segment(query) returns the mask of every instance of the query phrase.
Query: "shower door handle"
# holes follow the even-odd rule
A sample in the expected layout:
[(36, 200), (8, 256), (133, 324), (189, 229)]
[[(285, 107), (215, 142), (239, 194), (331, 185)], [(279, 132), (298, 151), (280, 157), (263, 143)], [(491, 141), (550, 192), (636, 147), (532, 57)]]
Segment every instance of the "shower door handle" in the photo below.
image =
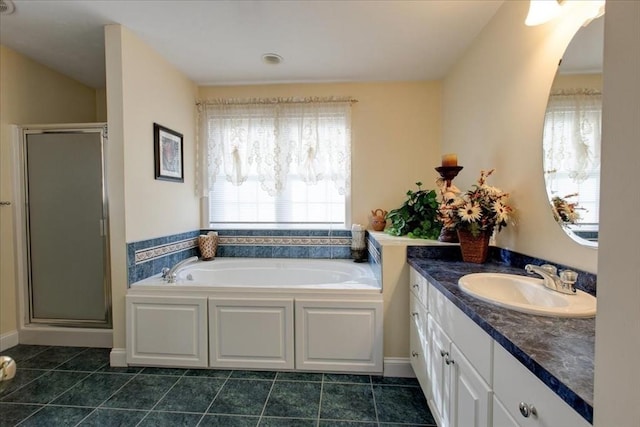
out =
[(107, 235), (106, 228), (106, 221), (105, 219), (101, 219), (100, 221), (99, 219), (100, 235), (102, 237), (103, 237)]

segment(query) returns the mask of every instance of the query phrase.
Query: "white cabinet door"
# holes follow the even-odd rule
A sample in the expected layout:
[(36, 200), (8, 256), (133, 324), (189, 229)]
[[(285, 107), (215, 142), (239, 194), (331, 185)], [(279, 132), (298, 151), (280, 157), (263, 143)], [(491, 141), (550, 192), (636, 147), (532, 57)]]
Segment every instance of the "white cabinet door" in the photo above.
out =
[(207, 367), (207, 312), (206, 297), (167, 297), (145, 296), (126, 296), (127, 363), (160, 366), (183, 367)]
[(449, 368), (451, 372), (450, 420), (451, 426), (460, 427), (491, 427), (491, 422), (490, 416), (491, 410), (491, 401), (492, 393), (490, 388), (479, 374), (460, 351), (456, 345), (452, 342), (449, 356), (445, 359), (445, 363)]
[[(418, 322), (421, 321), (415, 316), (410, 316), (409, 325), (410, 323), (410, 360), (413, 370), (427, 400), (429, 400), (431, 393), (431, 387), (427, 371), (428, 341), (428, 337), (422, 336)], [(426, 319), (423, 319), (424, 323), (427, 324)], [(416, 297), (413, 296), (410, 298), (414, 299)]]
[(497, 427), (521, 427), (513, 418), (499, 400), (498, 400), (494, 394), (493, 399), (493, 425)]
[(430, 340), (430, 349), (427, 369), (432, 386), (429, 404), (437, 423), (441, 427), (449, 427), (449, 407), (451, 395), (450, 384), (450, 370), (445, 360), (450, 357), (449, 350), (452, 342), (429, 313), (428, 318), (428, 329)]
[(309, 299), (296, 299), (295, 317), (296, 327), (295, 335), (296, 345), (296, 368), (301, 370), (362, 372), (379, 373), (383, 371), (383, 304), (381, 300), (362, 300), (344, 301)]
[(213, 297), (209, 299), (209, 328), (210, 366), (227, 368), (294, 369), (293, 320), (293, 298), (269, 299), (220, 298)]

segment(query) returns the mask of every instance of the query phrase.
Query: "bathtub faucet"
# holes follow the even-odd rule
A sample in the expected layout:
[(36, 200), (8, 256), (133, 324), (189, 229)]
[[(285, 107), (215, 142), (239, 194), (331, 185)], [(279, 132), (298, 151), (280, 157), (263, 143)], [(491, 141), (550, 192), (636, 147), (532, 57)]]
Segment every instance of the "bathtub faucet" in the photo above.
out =
[(174, 266), (167, 270), (163, 269), (163, 278), (169, 283), (174, 283), (176, 279), (178, 272), (185, 266), (198, 261), (200, 259), (196, 256), (191, 257), (178, 262)]

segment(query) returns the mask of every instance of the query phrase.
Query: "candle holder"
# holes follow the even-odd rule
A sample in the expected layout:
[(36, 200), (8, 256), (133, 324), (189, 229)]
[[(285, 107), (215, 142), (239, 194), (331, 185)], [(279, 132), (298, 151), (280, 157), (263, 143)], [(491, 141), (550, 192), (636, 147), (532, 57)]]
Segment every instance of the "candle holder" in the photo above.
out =
[[(446, 185), (447, 190), (451, 185), (452, 180), (454, 179), (463, 168), (462, 166), (440, 166), (435, 168), (435, 169), (445, 181)], [(454, 243), (458, 243), (459, 241), (456, 231), (442, 227), (440, 235), (438, 240), (442, 242)]]
[(446, 182), (446, 188), (451, 187), (451, 182), (459, 173), (463, 168), (462, 166), (442, 166), (434, 168)]

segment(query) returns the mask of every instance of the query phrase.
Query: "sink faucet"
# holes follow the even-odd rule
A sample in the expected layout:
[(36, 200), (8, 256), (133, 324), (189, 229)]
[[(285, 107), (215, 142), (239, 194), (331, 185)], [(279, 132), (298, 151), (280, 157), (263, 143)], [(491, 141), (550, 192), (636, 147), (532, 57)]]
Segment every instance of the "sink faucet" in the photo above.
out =
[(525, 271), (530, 274), (539, 274), (543, 279), (543, 285), (550, 289), (564, 294), (575, 295), (576, 293), (575, 283), (577, 280), (578, 273), (571, 270), (562, 270), (558, 276), (556, 267), (547, 263), (540, 266), (529, 264), (525, 265)]
[(195, 262), (199, 260), (198, 256), (194, 256), (180, 261), (170, 268), (163, 268), (162, 273), (162, 277), (169, 283), (174, 283), (176, 279), (178, 273), (183, 267), (187, 265)]

